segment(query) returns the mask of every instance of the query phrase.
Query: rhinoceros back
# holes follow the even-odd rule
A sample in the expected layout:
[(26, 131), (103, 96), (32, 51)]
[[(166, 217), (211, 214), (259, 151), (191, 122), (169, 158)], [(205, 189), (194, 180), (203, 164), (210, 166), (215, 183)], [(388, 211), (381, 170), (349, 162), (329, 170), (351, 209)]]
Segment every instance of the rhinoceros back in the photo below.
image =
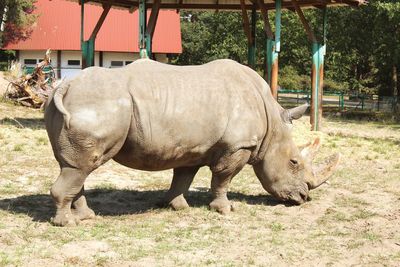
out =
[(128, 89), (132, 97), (133, 105), (132, 123), (125, 143), (121, 150), (114, 159), (123, 164), (134, 168), (148, 170), (159, 170), (184, 166), (209, 164), (220, 155), (245, 147), (257, 147), (261, 143), (266, 131), (266, 117), (263, 100), (255, 88), (258, 84), (249, 80), (249, 75), (243, 70), (244, 66), (229, 60), (222, 60), (199, 66), (172, 66), (148, 60), (140, 60), (124, 68), (121, 75), (128, 77)]

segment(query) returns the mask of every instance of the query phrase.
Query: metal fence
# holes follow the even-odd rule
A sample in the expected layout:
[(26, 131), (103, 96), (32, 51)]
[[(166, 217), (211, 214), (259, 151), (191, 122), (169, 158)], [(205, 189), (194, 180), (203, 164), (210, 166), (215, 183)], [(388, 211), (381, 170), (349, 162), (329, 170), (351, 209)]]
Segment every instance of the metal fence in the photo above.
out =
[[(341, 92), (324, 92), (323, 97), (323, 107), (334, 107), (340, 110), (349, 109), (362, 110), (379, 111), (390, 112), (394, 111), (397, 101), (397, 97), (392, 97), (372, 95), (351, 95), (345, 94)], [(311, 95), (311, 91), (302, 91), (282, 89), (278, 91), (278, 101), (281, 103), (291, 105), (297, 104), (310, 103)]]

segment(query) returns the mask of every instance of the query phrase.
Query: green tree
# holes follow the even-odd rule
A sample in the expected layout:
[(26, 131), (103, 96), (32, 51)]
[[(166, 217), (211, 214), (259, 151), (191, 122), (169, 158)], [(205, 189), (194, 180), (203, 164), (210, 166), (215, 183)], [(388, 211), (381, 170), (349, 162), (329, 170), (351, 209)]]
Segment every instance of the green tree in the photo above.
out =
[(31, 31), (29, 26), (35, 21), (36, 17), (33, 13), (35, 0), (0, 0), (0, 42), (1, 46), (8, 44), (6, 43), (14, 42), (28, 38)]
[(203, 11), (191, 12), (188, 11), (180, 13), (183, 18), (181, 25), (182, 33), (183, 52), (178, 58), (175, 63), (185, 65), (202, 64), (215, 59), (224, 58), (230, 58), (239, 62), (243, 62), (246, 57), (247, 49), (246, 47), (247, 43), (243, 32), (240, 13), (236, 12), (209, 12)]
[(377, 73), (376, 80), (380, 95), (397, 96), (398, 100), (400, 100), (400, 79), (399, 75), (400, 71), (400, 1), (378, 1), (374, 4), (376, 11), (374, 36), (374, 42), (373, 42), (375, 49), (375, 65), (377, 68)]

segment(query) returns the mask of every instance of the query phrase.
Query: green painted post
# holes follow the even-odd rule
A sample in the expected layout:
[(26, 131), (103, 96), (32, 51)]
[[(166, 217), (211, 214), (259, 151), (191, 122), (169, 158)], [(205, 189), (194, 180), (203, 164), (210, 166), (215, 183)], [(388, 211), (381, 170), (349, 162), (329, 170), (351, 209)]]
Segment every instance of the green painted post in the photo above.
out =
[(150, 35), (151, 34), (147, 34), (145, 35), (146, 45), (146, 52), (148, 57), (151, 57), (152, 53), (152, 39)]
[(277, 90), (278, 92), (278, 61), (280, 49), (281, 22), (281, 0), (276, 0), (275, 29), (275, 41), (267, 37), (266, 43), (267, 73), (267, 81), (271, 88), (271, 91), (276, 100), (278, 96)]
[(84, 8), (86, 0), (81, 0), (81, 35), (80, 37), (81, 41), (82, 61), (82, 66), (81, 64), (82, 69), (92, 66), (94, 66), (94, 51), (95, 41), (94, 39), (90, 39), (86, 41), (84, 39), (84, 16), (85, 12)]
[(90, 39), (86, 41), (85, 40), (83, 44), (84, 46), (84, 50), (85, 64), (85, 68), (87, 67), (94, 66), (94, 57), (95, 41), (94, 39)]
[(273, 56), (274, 50), (273, 52), (274, 46), (274, 40), (270, 39), (267, 36), (266, 43), (266, 51), (267, 69), (267, 81), (270, 86), (271, 86), (272, 76), (272, 70)]
[(325, 7), (323, 10), (323, 37), (322, 39), (324, 43), (322, 44), (315, 42), (312, 43), (312, 97), (311, 118), (312, 130), (317, 131), (320, 129), (320, 125), (322, 116), (323, 92), (324, 65), (324, 57), (326, 53), (326, 45), (327, 23), (327, 11)]
[(251, 68), (255, 69), (255, 65), (256, 49), (256, 28), (257, 12), (256, 7), (257, 6), (253, 5), (251, 16), (251, 43), (248, 44), (248, 64)]
[(344, 108), (344, 93), (342, 93), (344, 92), (340, 93), (339, 100), (339, 104), (340, 110), (343, 110)]
[(364, 95), (361, 96), (362, 106), (362, 110), (364, 110), (365, 100)]
[(319, 106), (319, 75), (317, 74), (319, 69), (319, 44), (315, 42), (312, 45), (312, 92), (312, 96), (311, 96), (313, 104), (312, 114), (313, 118), (312, 123), (312, 127), (314, 131), (318, 130), (319, 126), (319, 112), (318, 114)]
[(143, 58), (148, 58), (149, 52), (148, 54), (147, 48), (146, 31), (147, 15), (146, 4), (146, 0), (140, 0), (139, 3), (139, 43), (140, 57)]

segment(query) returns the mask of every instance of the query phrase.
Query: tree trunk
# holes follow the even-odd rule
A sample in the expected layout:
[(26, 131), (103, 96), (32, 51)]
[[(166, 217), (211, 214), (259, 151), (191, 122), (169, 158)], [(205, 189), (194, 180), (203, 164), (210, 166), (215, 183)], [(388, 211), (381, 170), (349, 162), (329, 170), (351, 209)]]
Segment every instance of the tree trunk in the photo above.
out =
[(7, 1), (0, 1), (0, 47), (2, 47), (3, 43), (2, 41), (3, 37), (2, 38), (5, 24), (4, 26), (5, 20), (4, 22), (5, 14), (6, 4), (5, 2)]

